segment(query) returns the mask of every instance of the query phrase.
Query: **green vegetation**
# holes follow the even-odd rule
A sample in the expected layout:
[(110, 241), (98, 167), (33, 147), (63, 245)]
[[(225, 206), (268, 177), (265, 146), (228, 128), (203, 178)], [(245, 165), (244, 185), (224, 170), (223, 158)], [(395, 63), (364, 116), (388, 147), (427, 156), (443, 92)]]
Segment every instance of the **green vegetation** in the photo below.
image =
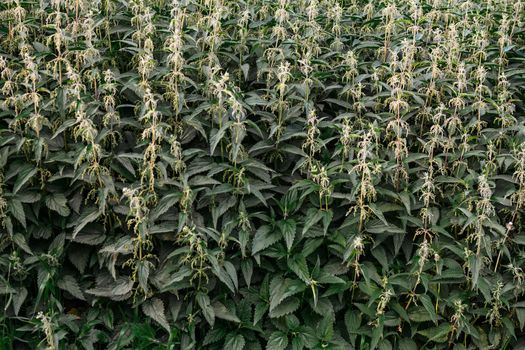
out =
[(3, 0), (0, 4), (0, 306), (0, 349), (220, 349), (237, 350), (364, 349), (510, 349), (523, 332), (525, 317), (525, 2), (519, 0), (60, 0)]

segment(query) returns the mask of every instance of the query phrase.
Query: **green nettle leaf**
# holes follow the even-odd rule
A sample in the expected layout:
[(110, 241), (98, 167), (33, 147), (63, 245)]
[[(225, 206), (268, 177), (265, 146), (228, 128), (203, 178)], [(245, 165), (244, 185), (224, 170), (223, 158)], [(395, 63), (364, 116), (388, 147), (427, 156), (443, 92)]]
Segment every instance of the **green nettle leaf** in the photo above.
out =
[(228, 121), (228, 122), (224, 124), (221, 128), (212, 135), (210, 139), (210, 154), (213, 155), (219, 143), (223, 138), (230, 127), (233, 123), (232, 121)]
[(21, 169), (17, 169), (17, 175), (18, 173), (13, 189), (13, 194), (15, 194), (37, 173), (38, 169), (31, 165), (27, 164), (23, 166), (22, 165)]
[(229, 261), (225, 261), (224, 263), (224, 267), (231, 281), (232, 281), (236, 291), (237, 290), (238, 290), (239, 285), (238, 280), (236, 269), (234, 265), (230, 262)]
[(277, 318), (285, 316), (290, 314), (296, 311), (299, 307), (301, 303), (299, 298), (293, 297), (289, 297), (291, 298), (286, 299), (269, 312), (269, 316), (272, 318)]
[(264, 249), (272, 245), (280, 240), (282, 238), (278, 232), (273, 232), (270, 226), (261, 226), (256, 232), (253, 240), (252, 249), (252, 254), (254, 255), (258, 253)]
[(300, 336), (292, 336), (290, 344), (292, 350), (300, 350), (304, 349), (305, 345), (305, 343), (302, 337)]
[(150, 272), (150, 263), (146, 260), (142, 260), (137, 262), (137, 274), (139, 285), (146, 294), (149, 290), (149, 285), (148, 281)]
[(356, 333), (359, 328), (361, 324), (361, 317), (359, 313), (350, 309), (345, 313), (344, 317), (344, 321), (346, 328), (347, 332), (350, 334)]
[(146, 301), (142, 304), (142, 309), (145, 315), (146, 315), (154, 320), (169, 332), (171, 332), (169, 324), (166, 317), (164, 308), (164, 304), (162, 300), (158, 298), (154, 298)]
[(422, 322), (433, 321), (431, 316), (427, 310), (423, 307), (414, 307), (413, 309), (408, 312), (409, 318), (411, 321), (420, 323)]
[(94, 288), (88, 289), (85, 292), (92, 295), (103, 297), (115, 298), (119, 298), (128, 294), (132, 291), (134, 282), (128, 278), (119, 278), (115, 282), (102, 285), (98, 285)]
[(278, 305), (284, 300), (284, 294), (286, 291), (286, 287), (285, 280), (280, 276), (276, 276), (271, 280), (270, 285), (270, 311)]
[(436, 324), (438, 323), (437, 316), (435, 310), (435, 308), (429, 296), (427, 295), (420, 295), (419, 298), (422, 304), (428, 313), (432, 321)]
[(381, 246), (379, 246), (377, 247), (371, 251), (373, 256), (374, 256), (381, 265), (382, 266), (384, 270), (388, 270), (389, 263), (388, 260), (386, 253), (383, 247)]
[(306, 260), (302, 254), (297, 254), (287, 259), (288, 266), (303, 282), (308, 283), (310, 278), (310, 275), (306, 261)]
[(280, 331), (276, 331), (271, 334), (269, 338), (266, 346), (266, 350), (285, 350), (288, 345), (288, 337), (286, 333)]
[(518, 320), (519, 320), (520, 330), (523, 330), (525, 323), (525, 308), (521, 307), (522, 308), (516, 308), (516, 312)]
[(151, 212), (150, 216), (151, 220), (155, 220), (163, 214), (165, 213), (177, 203), (178, 203), (182, 195), (178, 192), (174, 192), (176, 193), (171, 193), (166, 195), (160, 199), (159, 203), (157, 205)]
[(47, 207), (62, 216), (69, 216), (70, 212), (70, 210), (68, 206), (67, 205), (67, 198), (62, 194), (57, 194), (52, 194), (45, 197), (45, 202)]
[(241, 262), (241, 270), (245, 281), (247, 286), (249, 287), (250, 286), (254, 268), (253, 267), (253, 261), (250, 259), (243, 259)]
[(73, 240), (81, 230), (88, 224), (96, 220), (97, 220), (101, 213), (100, 212), (97, 208), (90, 207), (86, 207), (83, 211), (79, 217), (74, 225), (75, 228), (72, 235), (73, 235)]
[(211, 330), (205, 335), (203, 342), (203, 345), (207, 345), (212, 344), (218, 342), (223, 339), (224, 339), (227, 333), (226, 332), (223, 328), (215, 328)]
[(292, 247), (295, 238), (296, 232), (296, 222), (292, 219), (283, 219), (285, 220), (280, 220), (277, 224), (281, 232), (286, 243), (286, 244), (288, 251), (290, 251)]
[[(13, 307), (15, 315), (19, 315), (21, 307), (26, 299), (28, 295), (28, 290), (24, 287), (20, 287), (22, 288), (17, 289), (15, 293), (13, 295)], [(0, 287), (1, 289), (1, 284)]]
[(269, 305), (266, 303), (258, 303), (255, 305), (254, 312), (254, 318), (253, 325), (255, 325), (262, 319), (265, 314), (269, 309)]
[(126, 294), (130, 292), (133, 286), (133, 281), (127, 281), (121, 280), (119, 283), (114, 286), (111, 290), (111, 294), (115, 295), (117, 296)]
[(211, 305), (209, 296), (201, 292), (199, 292), (196, 296), (196, 300), (202, 311), (205, 318), (210, 325), (213, 326), (215, 321), (215, 312), (212, 306)]
[(516, 235), (512, 240), (516, 243), (520, 245), (525, 245), (525, 234), (520, 234), (522, 235)]
[(12, 240), (17, 246), (27, 253), (31, 255), (33, 255), (33, 253), (30, 247), (27, 242), (25, 237), (20, 233), (17, 233), (13, 235)]
[(403, 338), (399, 340), (399, 349), (413, 350), (417, 350), (417, 345), (413, 340), (405, 338)]
[(224, 349), (241, 350), (245, 347), (246, 343), (245, 339), (244, 338), (241, 334), (236, 334), (230, 335), (226, 336), (226, 340), (224, 344)]
[(217, 301), (211, 304), (214, 311), (216, 317), (222, 319), (233, 322), (240, 323), (241, 321), (234, 312), (231, 311), (227, 309), (225, 305)]
[(371, 350), (376, 349), (377, 346), (380, 340), (383, 336), (383, 328), (384, 330), (383, 324), (381, 321), (378, 326), (373, 328), (372, 331), (372, 336), (371, 340), (370, 347)]
[(480, 257), (472, 257), (471, 262), (472, 279), (472, 283), (473, 287), (478, 285), (478, 281), (483, 263)]
[(439, 325), (439, 326), (422, 330), (416, 332), (426, 337), (429, 341), (433, 341), (438, 343), (445, 342), (452, 328), (452, 326), (448, 323), (443, 323)]
[(24, 228), (26, 227), (26, 217), (23, 205), (20, 201), (16, 199), (12, 199), (9, 203), (9, 208), (10, 212), (13, 216), (15, 218), (21, 223)]
[(323, 218), (324, 212), (321, 210), (310, 208), (306, 216), (306, 220), (303, 228), (302, 235), (304, 235), (308, 232), (311, 227), (317, 223)]
[(81, 300), (85, 300), (85, 298), (78, 283), (73, 276), (69, 275), (65, 275), (59, 280), (57, 284), (59, 288), (68, 292), (77, 298)]
[(238, 287), (238, 282), (236, 273), (234, 267), (232, 271), (231, 263), (225, 261), (223, 266), (219, 266), (218, 261), (212, 259), (212, 271), (219, 279), (222, 282), (234, 293), (235, 293)]
[(241, 250), (242, 256), (244, 257), (247, 255), (246, 250), (247, 249), (250, 237), (250, 232), (241, 229), (239, 232), (239, 243)]
[(2, 279), (0, 279), (0, 295), (5, 294), (17, 293), (16, 292), (16, 290), (10, 286), (10, 284), (6, 281)]

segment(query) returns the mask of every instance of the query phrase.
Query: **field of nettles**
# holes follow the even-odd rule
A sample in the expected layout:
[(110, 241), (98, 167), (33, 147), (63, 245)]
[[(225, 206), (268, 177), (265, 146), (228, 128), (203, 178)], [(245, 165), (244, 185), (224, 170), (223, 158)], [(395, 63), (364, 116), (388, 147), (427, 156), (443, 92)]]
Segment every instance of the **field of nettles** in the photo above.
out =
[(0, 8), (0, 348), (4, 350), (190, 350), (298, 350), (305, 349), (418, 350), (514, 349), (525, 334), (525, 0), (2, 0)]

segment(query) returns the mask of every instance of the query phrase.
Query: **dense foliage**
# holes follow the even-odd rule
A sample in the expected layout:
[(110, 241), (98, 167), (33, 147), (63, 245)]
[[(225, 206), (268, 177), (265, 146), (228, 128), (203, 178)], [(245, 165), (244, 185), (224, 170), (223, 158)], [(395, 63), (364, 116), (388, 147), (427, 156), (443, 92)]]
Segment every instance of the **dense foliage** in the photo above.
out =
[(525, 2), (518, 0), (296, 0), (3, 0), (0, 5), (0, 283), (0, 349), (304, 349), (508, 349), (520, 335), (525, 323), (525, 220)]

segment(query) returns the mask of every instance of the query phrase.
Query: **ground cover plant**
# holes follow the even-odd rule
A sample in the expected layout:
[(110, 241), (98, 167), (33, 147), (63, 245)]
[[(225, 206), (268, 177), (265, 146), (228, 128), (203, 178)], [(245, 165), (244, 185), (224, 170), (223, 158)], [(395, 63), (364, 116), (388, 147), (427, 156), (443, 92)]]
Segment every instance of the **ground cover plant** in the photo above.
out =
[(5, 0), (0, 3), (0, 306), (0, 349), (271, 349), (510, 349), (522, 334), (525, 321), (525, 239), (523, 214), (525, 209), (525, 2), (518, 0), (308, 0)]

